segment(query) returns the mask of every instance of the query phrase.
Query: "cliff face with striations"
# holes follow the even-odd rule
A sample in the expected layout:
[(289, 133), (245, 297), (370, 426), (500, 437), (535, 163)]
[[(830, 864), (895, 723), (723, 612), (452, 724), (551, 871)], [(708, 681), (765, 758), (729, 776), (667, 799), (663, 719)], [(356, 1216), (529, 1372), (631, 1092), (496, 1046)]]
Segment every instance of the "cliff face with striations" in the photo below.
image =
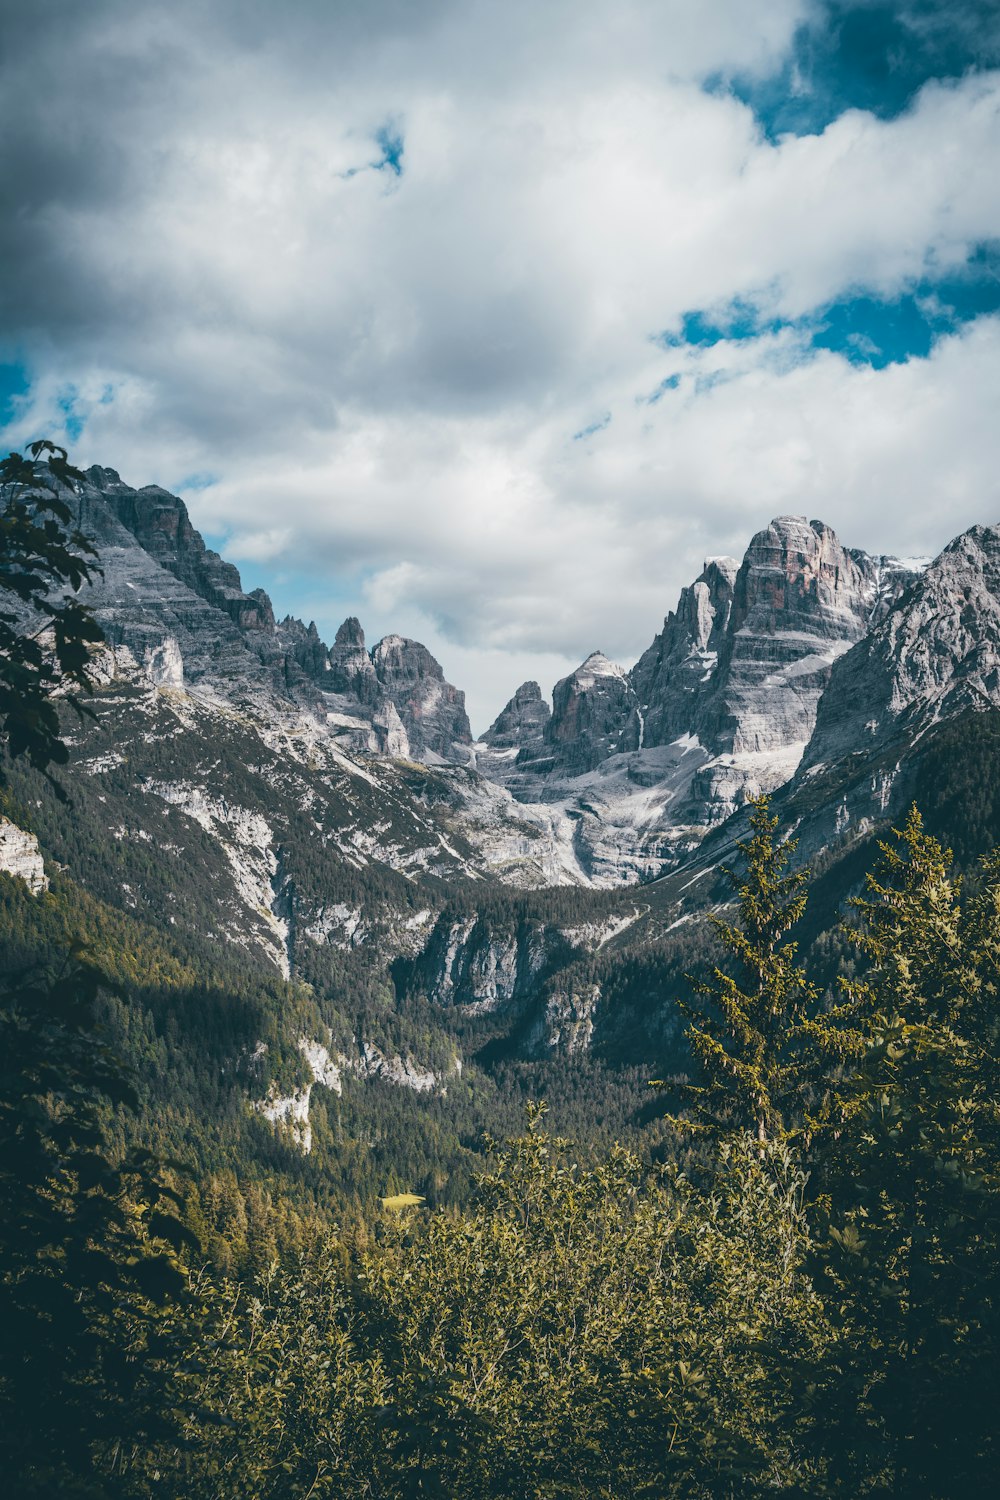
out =
[(155, 485), (136, 490), (123, 483), (115, 470), (96, 466), (88, 472), (86, 486), (71, 499), (81, 527), (99, 547), (103, 573), (84, 594), (111, 644), (158, 686), (200, 687), (236, 701), (258, 701), (272, 694), (322, 720), (333, 738), (353, 749), (408, 758), (463, 762), (471, 739), (462, 693), (446, 681), (439, 664), (421, 644), (391, 635), (368, 653), (359, 621), (346, 620), (329, 651), (314, 626), (290, 617), (276, 623), (270, 600), (264, 590), (243, 591), (239, 570), (206, 547), (181, 500)]
[(930, 725), (970, 709), (1000, 708), (1000, 526), (975, 526), (952, 541), (880, 623), (838, 663), (819, 708), (814, 733), (802, 763), (802, 777), (814, 778), (822, 768), (850, 759), (860, 762), (880, 758), (901, 739), (914, 742)]
[(0, 817), (0, 871), (24, 881), (33, 894), (40, 894), (49, 889), (49, 882), (44, 870), (43, 861), (37, 838), (32, 834), (26, 832), (6, 818)]
[[(479, 773), (462, 793), (492, 809), (481, 831), (505, 862), (526, 859), (549, 877), (607, 885), (655, 876), (674, 865), (751, 796), (783, 786), (794, 774), (825, 702), (820, 725), (844, 725), (880, 671), (874, 657), (838, 707), (827, 691), (835, 665), (861, 644), (876, 652), (884, 630), (899, 630), (897, 603), (920, 573), (917, 566), (846, 549), (822, 522), (782, 515), (753, 537), (742, 560), (713, 557), (679, 599), (652, 643), (630, 670), (597, 651), (554, 686), (551, 711), (536, 682), (521, 686), (483, 738), (473, 747), (463, 696), (423, 645), (392, 634), (368, 648), (360, 621), (347, 618), (328, 649), (315, 627), (290, 617), (277, 622), (265, 592), (243, 590), (239, 572), (204, 545), (181, 500), (156, 486), (134, 491), (111, 469), (94, 468), (73, 503), (101, 552), (104, 574), (87, 594), (123, 668), (159, 688), (200, 692), (263, 711), (271, 701), (306, 716), (344, 751)], [(955, 563), (956, 574), (978, 567), (972, 552)]]
[(520, 723), (509, 706), (477, 748), (477, 764), (525, 802), (560, 802), (575, 823), (574, 842), (581, 865), (599, 880), (641, 875), (668, 864), (750, 796), (779, 787), (793, 774), (815, 724), (817, 709), (835, 662), (868, 633), (917, 574), (917, 567), (845, 549), (825, 524), (785, 515), (754, 536), (741, 563), (727, 557), (710, 558), (698, 579), (687, 588), (650, 647), (629, 672), (597, 652), (554, 688), (552, 714), (540, 734), (537, 716)]

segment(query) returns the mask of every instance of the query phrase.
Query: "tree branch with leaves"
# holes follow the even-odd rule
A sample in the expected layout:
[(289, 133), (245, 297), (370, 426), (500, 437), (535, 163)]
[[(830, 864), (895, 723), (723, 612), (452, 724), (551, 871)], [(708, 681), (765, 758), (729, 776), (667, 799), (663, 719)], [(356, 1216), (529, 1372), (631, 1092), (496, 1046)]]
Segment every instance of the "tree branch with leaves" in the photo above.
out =
[(69, 464), (66, 450), (44, 439), (28, 445), (28, 456), (12, 452), (0, 464), (0, 736), (12, 757), (25, 756), (33, 767), (45, 774), (62, 801), (66, 796), (48, 769), (68, 762), (68, 751), (60, 731), (58, 699), (80, 714), (88, 713), (73, 688), (88, 691), (92, 685), (89, 671), (92, 649), (105, 639), (89, 608), (73, 596), (99, 571), (94, 544), (73, 525), (73, 514), (63, 495), (85, 479), (82, 473)]

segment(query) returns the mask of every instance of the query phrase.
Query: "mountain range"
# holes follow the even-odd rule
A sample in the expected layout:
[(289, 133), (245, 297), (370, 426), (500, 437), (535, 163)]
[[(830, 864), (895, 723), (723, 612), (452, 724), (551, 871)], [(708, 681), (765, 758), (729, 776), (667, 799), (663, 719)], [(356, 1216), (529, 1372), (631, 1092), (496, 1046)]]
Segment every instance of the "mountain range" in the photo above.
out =
[(133, 490), (110, 468), (93, 467), (70, 501), (80, 528), (95, 541), (102, 571), (83, 593), (107, 639), (95, 664), (94, 718), (70, 725), (69, 819), (35, 777), (13, 778), (14, 800), (0, 829), (0, 865), (40, 902), (69, 883), (164, 942), (195, 942), (201, 965), (242, 963), (279, 986), (267, 1035), (234, 1036), (228, 1067), (253, 1113), (300, 1151), (315, 1144), (309, 1104), (318, 1088), (337, 1096), (363, 1085), (453, 1101), (497, 1060), (590, 1055), (651, 1066), (680, 1046), (675, 994), (693, 950), (708, 942), (703, 917), (726, 897), (719, 873), (745, 828), (747, 800), (764, 791), (832, 892), (850, 888), (853, 853), (889, 824), (922, 786), (939, 798), (953, 768), (955, 735), (977, 735), (1000, 707), (1000, 527), (972, 527), (932, 560), (874, 556), (845, 546), (823, 522), (781, 515), (753, 537), (743, 558), (710, 557), (635, 665), (625, 668), (596, 650), (546, 698), (537, 682), (523, 683), (481, 739), (473, 741), (463, 696), (420, 642), (389, 634), (369, 649), (359, 620), (346, 619), (328, 646), (312, 624), (276, 616), (264, 591), (244, 592), (238, 570), (204, 545), (180, 499), (155, 486)]

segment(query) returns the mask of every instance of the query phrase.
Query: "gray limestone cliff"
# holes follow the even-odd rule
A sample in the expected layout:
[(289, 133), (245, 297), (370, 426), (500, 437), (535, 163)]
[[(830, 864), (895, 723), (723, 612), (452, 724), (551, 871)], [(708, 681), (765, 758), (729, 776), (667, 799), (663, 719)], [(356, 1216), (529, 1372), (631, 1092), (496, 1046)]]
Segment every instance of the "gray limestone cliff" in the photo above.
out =
[(733, 558), (721, 557), (708, 559), (699, 578), (682, 591), (676, 610), (667, 616), (662, 630), (633, 668), (631, 676), (642, 716), (642, 746), (667, 744), (685, 734), (691, 733), (717, 668), (728, 634), (739, 563)]
[(417, 758), (438, 758), (445, 761), (463, 759), (463, 748), (471, 745), (472, 737), (465, 706), (465, 694), (446, 681), (439, 663), (424, 646), (417, 642), (397, 635), (383, 637), (372, 651), (372, 664), (382, 694), (394, 707), (406, 731), (412, 755)]
[(49, 890), (49, 882), (45, 872), (37, 838), (5, 818), (0, 817), (0, 871), (23, 880), (34, 895)]
[(571, 674), (557, 683), (553, 691), (553, 710), (545, 731), (545, 741), (552, 753), (554, 764), (567, 776), (591, 771), (612, 755), (639, 748), (640, 725), (636, 696), (627, 671), (596, 650)]
[(884, 618), (917, 575), (920, 566), (846, 550), (824, 523), (784, 515), (754, 536), (741, 563), (725, 556), (710, 559), (630, 673), (597, 652), (555, 687), (552, 713), (540, 734), (537, 716), (522, 718), (509, 707), (477, 747), (477, 766), (525, 803), (560, 803), (573, 826), (573, 848), (580, 867), (597, 882), (646, 876), (669, 866), (750, 797), (782, 786), (793, 775), (812, 732), (833, 665)]
[(421, 643), (389, 635), (369, 653), (358, 620), (346, 620), (329, 651), (315, 628), (289, 616), (276, 623), (270, 600), (263, 590), (244, 591), (238, 570), (209, 549), (193, 525), (183, 501), (155, 485), (132, 490), (113, 469), (94, 466), (77, 494), (67, 495), (80, 527), (98, 545), (102, 571), (81, 596), (91, 606), (115, 656), (158, 686), (208, 689), (236, 701), (276, 699), (324, 721), (331, 736), (355, 750), (408, 758), (465, 762), (471, 737), (462, 693), (445, 680), (441, 667)]
[(529, 680), (520, 686), (482, 738), (482, 743), (495, 751), (530, 749), (537, 750), (541, 748), (551, 713), (548, 703), (544, 700), (539, 683)]
[(911, 740), (932, 724), (968, 709), (1000, 708), (1000, 526), (975, 526), (952, 541), (864, 639), (838, 662), (819, 708), (814, 733), (802, 762), (803, 776), (846, 757), (867, 757), (902, 737)]

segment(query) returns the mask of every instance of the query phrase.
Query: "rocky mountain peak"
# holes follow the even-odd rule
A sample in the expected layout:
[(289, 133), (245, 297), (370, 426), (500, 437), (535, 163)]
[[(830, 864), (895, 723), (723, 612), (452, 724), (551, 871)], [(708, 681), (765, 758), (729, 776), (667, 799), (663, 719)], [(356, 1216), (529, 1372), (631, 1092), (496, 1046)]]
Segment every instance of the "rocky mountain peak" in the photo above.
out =
[(576, 775), (593, 769), (610, 756), (623, 750), (637, 748), (639, 735), (635, 695), (627, 671), (600, 652), (594, 652), (572, 673), (558, 682), (553, 691), (553, 710), (544, 732), (545, 743), (557, 752), (555, 763), (564, 774)]
[(133, 490), (110, 468), (95, 466), (71, 501), (81, 530), (98, 544), (103, 572), (84, 593), (112, 646), (155, 686), (211, 691), (237, 700), (268, 699), (283, 712), (293, 707), (326, 724), (328, 732), (353, 749), (399, 756), (465, 761), (471, 737), (462, 694), (445, 681), (440, 666), (422, 644), (389, 635), (369, 655), (360, 623), (354, 616), (343, 623), (329, 652), (315, 627), (289, 616), (276, 624), (269, 596), (261, 589), (244, 592), (238, 570), (205, 546), (182, 500), (157, 486)]
[(884, 617), (837, 665), (817, 715), (816, 728), (803, 763), (804, 769), (818, 766), (844, 755), (877, 751), (905, 729), (909, 736), (932, 722), (971, 708), (1000, 707), (1000, 527), (977, 525), (954, 539), (921, 575), (915, 577)]
[(411, 751), (415, 755), (455, 759), (460, 753), (457, 748), (471, 745), (472, 739), (463, 693), (446, 681), (440, 664), (421, 643), (391, 633), (378, 642), (371, 652), (371, 662), (382, 693), (393, 704), (408, 735)]
[(337, 630), (335, 638), (335, 645), (339, 647), (365, 647), (365, 633), (357, 617), (351, 616), (346, 619)]
[(337, 630), (334, 644), (328, 652), (328, 687), (334, 692), (355, 697), (361, 703), (367, 705), (375, 703), (381, 695), (375, 668), (365, 645), (365, 633), (356, 617), (348, 617)]
[(482, 737), (482, 743), (495, 750), (503, 750), (512, 748), (537, 750), (543, 742), (545, 728), (552, 713), (536, 681), (527, 681), (519, 686), (498, 717)]
[(625, 678), (629, 675), (627, 669), (610, 659), (598, 649), (589, 655), (573, 675), (581, 683), (585, 677), (618, 677)]
[(206, 547), (202, 537), (193, 526), (184, 501), (158, 486), (147, 486), (137, 491), (123, 484), (116, 471), (96, 466), (88, 470), (88, 478), (118, 519), (155, 561), (197, 594), (226, 613), (240, 630), (273, 632), (275, 622), (270, 600), (263, 590), (245, 594), (237, 568)]

